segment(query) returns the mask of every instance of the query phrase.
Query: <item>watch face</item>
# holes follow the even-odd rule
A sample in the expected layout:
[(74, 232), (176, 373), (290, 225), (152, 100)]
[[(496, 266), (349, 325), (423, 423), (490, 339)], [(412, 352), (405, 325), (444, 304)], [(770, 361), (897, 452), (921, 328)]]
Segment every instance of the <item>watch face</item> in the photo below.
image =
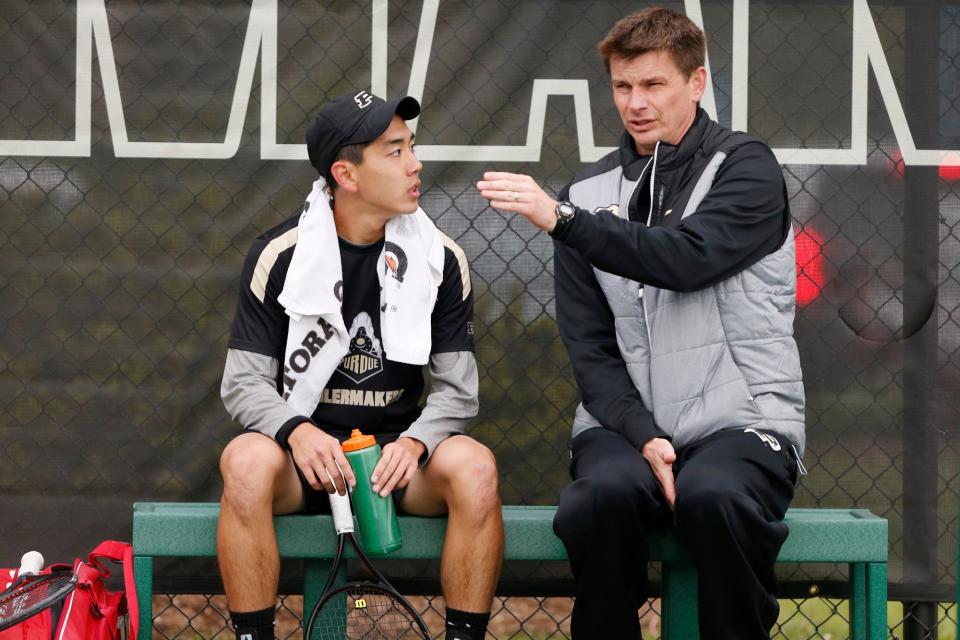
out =
[(575, 206), (568, 202), (560, 202), (557, 206), (557, 212), (559, 217), (564, 218), (570, 218), (575, 214), (576, 210)]

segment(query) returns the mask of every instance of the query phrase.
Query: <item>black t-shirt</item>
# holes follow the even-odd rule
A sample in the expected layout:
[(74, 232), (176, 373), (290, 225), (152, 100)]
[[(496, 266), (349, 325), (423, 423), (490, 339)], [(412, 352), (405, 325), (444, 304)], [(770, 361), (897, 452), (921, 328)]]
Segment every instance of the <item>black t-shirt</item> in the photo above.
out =
[[(383, 241), (364, 246), (355, 245), (340, 239), (340, 254), (343, 277), (342, 316), (350, 337), (349, 351), (331, 377), (311, 418), (320, 427), (334, 435), (342, 435), (359, 426), (371, 434), (397, 433), (407, 428), (420, 414), (419, 402), (424, 388), (423, 367), (391, 361), (384, 352), (380, 322), (380, 291), (377, 269)], [(230, 348), (251, 351), (283, 360), (289, 319), (278, 300), (295, 247), (297, 217), (267, 232), (255, 241), (245, 261), (236, 315), (231, 329)], [(465, 257), (453, 241), (445, 238), (443, 278), (431, 317), (431, 353), (473, 351), (473, 303)], [(282, 393), (282, 381), (278, 376), (277, 389)]]

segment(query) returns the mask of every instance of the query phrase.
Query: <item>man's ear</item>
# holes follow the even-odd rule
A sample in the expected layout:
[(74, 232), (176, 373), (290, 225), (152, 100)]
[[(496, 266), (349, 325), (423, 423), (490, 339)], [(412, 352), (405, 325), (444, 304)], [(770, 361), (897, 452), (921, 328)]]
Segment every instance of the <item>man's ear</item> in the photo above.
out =
[(353, 164), (345, 160), (339, 160), (331, 165), (330, 173), (332, 177), (340, 189), (352, 192), (356, 192), (358, 188), (356, 182), (355, 168)]
[(699, 103), (706, 89), (707, 76), (705, 67), (700, 66), (691, 73), (690, 81), (693, 93), (692, 97), (695, 102)]

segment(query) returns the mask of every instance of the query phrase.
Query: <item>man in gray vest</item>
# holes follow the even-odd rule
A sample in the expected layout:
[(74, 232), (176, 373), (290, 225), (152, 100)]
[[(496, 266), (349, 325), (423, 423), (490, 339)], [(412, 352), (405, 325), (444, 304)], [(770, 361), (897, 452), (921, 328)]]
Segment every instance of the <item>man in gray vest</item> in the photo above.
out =
[(782, 171), (767, 144), (718, 126), (698, 106), (706, 85), (704, 33), (686, 17), (672, 10), (653, 7), (627, 17), (615, 24), (598, 48), (611, 78), (613, 97), (625, 129), (619, 148), (579, 173), (554, 201), (529, 176), (489, 171), (477, 187), (495, 208), (518, 213), (554, 237), (557, 319), (583, 400), (575, 415), (571, 445), (573, 483), (561, 492), (554, 529), (566, 546), (578, 587), (571, 629), (578, 640), (600, 637), (641, 638), (637, 612), (647, 598), (647, 532), (673, 524), (697, 563), (701, 636), (722, 640), (767, 639), (780, 610), (774, 595), (774, 562), (788, 531), (782, 520), (793, 494), (804, 444), (804, 396), (799, 358), (792, 327), (795, 303), (795, 255), (790, 214)]

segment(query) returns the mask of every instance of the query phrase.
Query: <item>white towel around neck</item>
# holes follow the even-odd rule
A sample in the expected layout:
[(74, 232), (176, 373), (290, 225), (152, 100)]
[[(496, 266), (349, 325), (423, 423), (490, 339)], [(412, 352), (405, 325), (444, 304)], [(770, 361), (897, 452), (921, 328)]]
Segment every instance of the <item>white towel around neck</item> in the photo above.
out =
[[(318, 405), (323, 389), (349, 349), (350, 339), (341, 311), (343, 280), (338, 238), (324, 178), (318, 178), (307, 198), (298, 225), (298, 238), (279, 300), (290, 319), (283, 363), (284, 399), (302, 415), (310, 416)], [(395, 216), (386, 222), (384, 247), (376, 264), (380, 286), (380, 323), (385, 355), (392, 361), (420, 365), (428, 363), (431, 346), (431, 316), (443, 274), (444, 250), (439, 231), (424, 211), (419, 208), (412, 214)]]

